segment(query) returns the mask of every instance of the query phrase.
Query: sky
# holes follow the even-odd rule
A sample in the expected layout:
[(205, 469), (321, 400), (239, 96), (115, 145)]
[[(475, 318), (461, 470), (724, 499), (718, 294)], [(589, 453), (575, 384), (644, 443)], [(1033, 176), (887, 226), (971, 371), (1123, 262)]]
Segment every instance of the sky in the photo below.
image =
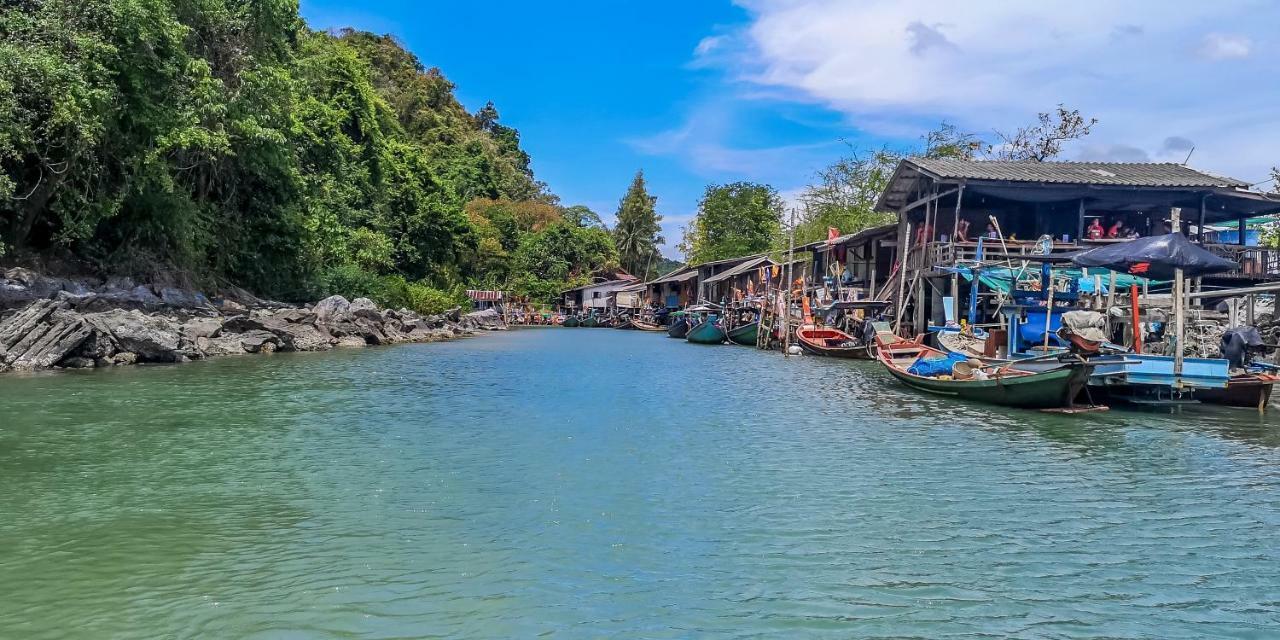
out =
[(1273, 0), (1083, 0), (1016, 3), (1003, 0), (595, 0), (490, 0), (482, 4), (410, 0), (302, 0), (302, 12), (313, 28), (350, 27), (395, 35), (428, 66), (439, 67), (457, 86), (457, 97), (472, 111), (493, 100), (505, 124), (518, 128), (536, 174), (567, 204), (586, 204), (609, 222), (634, 174), (642, 169), (664, 219), (665, 255), (679, 258), (675, 245), (707, 185), (743, 180), (768, 183), (792, 201), (818, 170), (850, 151), (888, 146), (909, 149), (942, 120), (983, 137), (1022, 126), (1061, 103), (1099, 120), (1090, 137), (1066, 147), (1062, 160), (1188, 162), (1196, 168), (1261, 184), (1280, 159), (1280, 3)]

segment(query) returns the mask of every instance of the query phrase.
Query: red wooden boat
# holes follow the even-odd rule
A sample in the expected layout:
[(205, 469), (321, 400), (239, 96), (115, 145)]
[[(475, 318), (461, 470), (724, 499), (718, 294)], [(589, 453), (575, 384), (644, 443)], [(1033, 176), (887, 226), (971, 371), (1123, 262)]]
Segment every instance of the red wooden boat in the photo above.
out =
[(842, 358), (869, 360), (874, 359), (874, 345), (858, 345), (856, 339), (845, 332), (832, 328), (807, 325), (796, 329), (796, 335), (800, 345), (805, 351), (815, 355)]

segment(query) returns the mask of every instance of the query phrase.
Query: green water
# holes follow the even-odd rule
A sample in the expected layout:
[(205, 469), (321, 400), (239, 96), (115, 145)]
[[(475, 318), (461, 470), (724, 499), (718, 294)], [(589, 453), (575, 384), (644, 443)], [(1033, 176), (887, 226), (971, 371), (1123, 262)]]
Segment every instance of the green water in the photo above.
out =
[(1178, 414), (1120, 412), (1064, 417), (954, 403), (905, 391), (870, 364), (792, 357), (740, 347), (700, 347), (655, 334), (598, 329), (541, 329), (486, 336), (454, 343), (218, 360), (182, 365), (0, 378), (0, 638), (515, 638), (868, 637), (1280, 638), (1280, 421), (1243, 411), (1197, 409)]

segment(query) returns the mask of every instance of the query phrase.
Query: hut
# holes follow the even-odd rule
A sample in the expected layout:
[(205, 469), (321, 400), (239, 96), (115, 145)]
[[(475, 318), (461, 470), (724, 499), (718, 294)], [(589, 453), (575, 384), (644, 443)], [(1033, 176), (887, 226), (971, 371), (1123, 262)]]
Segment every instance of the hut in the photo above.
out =
[(762, 270), (779, 264), (767, 256), (758, 256), (746, 260), (735, 266), (710, 277), (703, 282), (703, 286), (709, 300), (720, 303), (728, 303), (763, 293), (765, 280)]
[(646, 283), (646, 294), (649, 303), (659, 308), (664, 308), (668, 310), (675, 310), (693, 303), (696, 299), (698, 287), (698, 270), (694, 267), (686, 266)]
[[(896, 300), (900, 316), (909, 307), (902, 333), (922, 333), (928, 323), (942, 321), (941, 297), (947, 293), (956, 298), (957, 280), (951, 267), (975, 260), (980, 239), (985, 241), (984, 258), (1018, 261), (1028, 256), (1063, 256), (1096, 245), (1170, 232), (1173, 209), (1179, 209), (1182, 231), (1211, 252), (1242, 264), (1236, 272), (1213, 276), (1214, 283), (1250, 284), (1280, 278), (1280, 263), (1276, 249), (1247, 244), (1248, 219), (1280, 213), (1279, 197), (1249, 190), (1247, 182), (1211, 174), (1173, 163), (1133, 163), (980, 161), (957, 159), (909, 158), (900, 162), (876, 205), (878, 211), (897, 214), (896, 246), (907, 247), (902, 286), (906, 300)], [(1221, 243), (1224, 234), (1210, 231), (1225, 224), (1236, 225), (1235, 243)]]
[(888, 294), (887, 283), (892, 282), (897, 260), (897, 223), (891, 223), (800, 246), (797, 251), (809, 252), (812, 257), (808, 279), (815, 298), (821, 301), (848, 301), (882, 298)]

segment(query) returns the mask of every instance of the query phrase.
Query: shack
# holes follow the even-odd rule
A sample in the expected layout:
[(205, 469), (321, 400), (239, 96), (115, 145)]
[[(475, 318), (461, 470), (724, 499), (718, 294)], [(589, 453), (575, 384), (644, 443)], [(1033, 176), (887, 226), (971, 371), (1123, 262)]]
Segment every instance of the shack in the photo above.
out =
[(668, 310), (675, 310), (696, 302), (698, 271), (696, 267), (686, 266), (646, 283), (646, 295), (649, 303)]
[[(1242, 264), (1239, 271), (1205, 278), (1204, 284), (1251, 284), (1280, 278), (1277, 250), (1247, 244), (1248, 219), (1280, 213), (1280, 197), (1249, 190), (1246, 181), (1214, 175), (1173, 163), (1026, 162), (909, 158), (900, 162), (875, 207), (880, 211), (897, 214), (897, 246), (907, 247), (905, 267), (899, 275), (905, 300), (893, 296), (905, 336), (924, 332), (927, 323), (942, 321), (941, 297), (947, 293), (956, 297), (956, 277), (946, 268), (975, 260), (980, 238), (985, 242), (984, 258), (1018, 261), (1027, 256), (1063, 256), (1092, 246), (1171, 231), (1172, 209), (1179, 208), (1183, 233), (1209, 251)], [(1225, 224), (1236, 226), (1235, 243), (1220, 243), (1223, 234), (1210, 231)]]
[(757, 256), (708, 278), (704, 283), (708, 300), (719, 303), (728, 303), (763, 294), (767, 278), (763, 273), (763, 269), (769, 269), (779, 263), (766, 256)]
[(561, 305), (562, 311), (574, 312), (587, 311), (595, 311), (603, 314), (609, 307), (612, 295), (618, 291), (638, 283), (638, 278), (629, 275), (624, 278), (604, 281), (578, 287), (562, 292), (561, 299)]
[(812, 294), (821, 302), (837, 300), (844, 301), (882, 299), (889, 294), (887, 284), (893, 282), (897, 261), (897, 223), (892, 223), (800, 246), (796, 250), (810, 253), (812, 257), (808, 278)]

